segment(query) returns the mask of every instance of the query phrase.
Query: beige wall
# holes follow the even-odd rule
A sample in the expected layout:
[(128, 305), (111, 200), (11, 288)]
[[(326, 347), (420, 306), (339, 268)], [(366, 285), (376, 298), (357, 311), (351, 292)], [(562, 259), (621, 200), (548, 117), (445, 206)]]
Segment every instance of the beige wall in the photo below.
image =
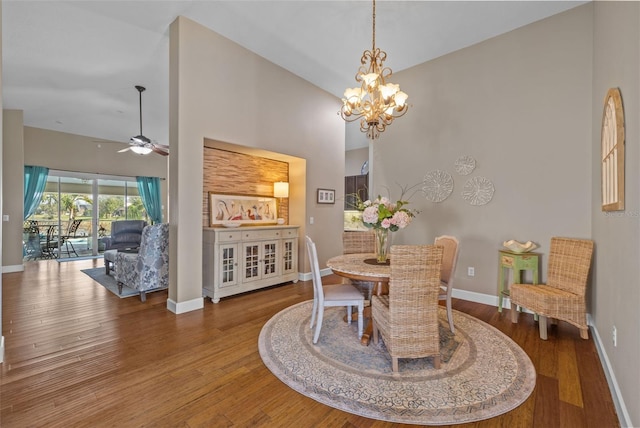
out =
[(2, 190), (3, 198), (3, 214), (9, 215), (9, 222), (3, 222), (2, 245), (3, 249), (2, 256), (2, 266), (4, 271), (23, 271), (22, 246), (23, 216), (23, 187), (24, 183), (23, 140), (23, 112), (19, 110), (5, 110), (3, 114), (3, 161), (2, 166), (3, 186)]
[[(630, 417), (629, 423), (633, 426), (640, 426), (640, 369), (636, 358), (640, 353), (640, 341), (638, 308), (640, 304), (640, 265), (638, 261), (640, 254), (640, 172), (640, 152), (638, 146), (640, 131), (638, 120), (640, 116), (640, 4), (636, 2), (595, 2), (593, 82), (592, 99), (592, 174), (591, 196), (592, 233), (596, 244), (594, 274), (594, 289), (591, 295), (591, 313), (617, 380)], [(601, 211), (600, 178), (600, 131), (604, 97), (610, 87), (618, 87), (621, 91), (625, 113), (625, 148), (626, 152), (625, 179), (625, 211), (606, 213)], [(612, 344), (612, 329), (615, 324), (617, 331), (617, 348)]]
[(137, 155), (129, 151), (122, 153), (118, 153), (119, 150), (128, 147), (126, 143), (97, 141), (93, 137), (77, 135), (31, 127), (24, 127), (24, 156), (25, 164), (30, 165), (46, 166), (51, 169), (99, 174), (105, 174), (127, 176), (156, 176), (162, 178), (167, 178), (168, 161), (166, 157), (154, 154), (144, 155)]
[[(180, 16), (171, 26), (170, 57), (170, 140), (171, 148), (170, 167), (171, 253), (169, 307), (178, 312), (194, 309), (202, 304), (202, 249), (193, 246), (202, 242), (200, 199), (202, 193), (202, 146), (204, 138), (286, 154), (306, 160), (306, 169), (290, 169), (291, 191), (290, 206), (291, 214), (290, 223), (294, 224), (294, 215), (300, 220), (314, 216), (314, 225), (302, 224), (301, 234), (308, 233), (318, 243), (320, 263), (341, 251), (342, 205), (316, 205), (314, 195), (317, 187), (336, 189), (336, 197), (343, 197), (344, 165), (345, 126), (338, 118), (339, 100), (309, 83), (192, 21)], [(306, 259), (301, 259), (301, 271), (306, 265)], [(301, 181), (305, 189), (295, 188)], [(302, 257), (304, 247), (300, 245)]]
[[(428, 202), (420, 190), (412, 199), (411, 206), (422, 211), (408, 230), (397, 232), (393, 238), (396, 243), (432, 242), (438, 234), (451, 234), (460, 238), (461, 246), (454, 288), (491, 296), (497, 295), (497, 253), (506, 239), (539, 242), (541, 252), (548, 253), (551, 236), (590, 237), (591, 177), (591, 154), (586, 145), (591, 137), (591, 63), (592, 15), (590, 7), (583, 7), (555, 16), (396, 74), (395, 79), (408, 94), (411, 108), (405, 116), (398, 119), (373, 145), (373, 194), (386, 193), (382, 185), (390, 186), (393, 198), (398, 196), (399, 188), (395, 183), (406, 185), (421, 183), (426, 173), (435, 170), (446, 170), (454, 179), (454, 190), (450, 197), (441, 203)], [(492, 181), (496, 189), (491, 202), (482, 206), (472, 206), (462, 199), (461, 192), (468, 178), (483, 176)], [(454, 169), (455, 160), (465, 154), (476, 159), (476, 169), (467, 176), (459, 176)], [(467, 277), (467, 267), (475, 267), (475, 277)], [(543, 279), (546, 260), (543, 256)]]
[(360, 175), (362, 166), (364, 162), (368, 160), (369, 156), (369, 147), (359, 148), (360, 149), (348, 150), (345, 154), (345, 176)]

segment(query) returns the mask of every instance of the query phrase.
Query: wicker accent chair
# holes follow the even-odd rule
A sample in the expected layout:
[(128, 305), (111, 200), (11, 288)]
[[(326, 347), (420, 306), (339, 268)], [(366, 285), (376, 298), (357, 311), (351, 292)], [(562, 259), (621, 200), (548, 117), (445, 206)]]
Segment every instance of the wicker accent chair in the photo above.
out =
[(518, 317), (517, 306), (527, 308), (539, 316), (540, 339), (547, 340), (547, 318), (554, 320), (563, 320), (579, 328), (581, 338), (588, 339), (588, 328), (586, 314), (586, 290), (593, 250), (593, 240), (552, 237), (548, 265), (547, 283), (535, 285), (527, 284), (512, 284), (510, 288), (511, 310), (511, 318), (513, 323), (517, 323)]
[[(375, 235), (371, 229), (367, 231), (346, 231), (342, 233), (343, 249), (343, 254), (374, 253), (375, 251)], [(344, 279), (344, 280), (358, 288), (365, 297), (365, 307), (369, 304), (373, 290), (375, 286), (374, 282)]]
[(351, 314), (351, 306), (357, 306), (358, 310), (358, 338), (361, 339), (363, 332), (363, 319), (364, 297), (360, 291), (353, 286), (348, 284), (333, 284), (323, 286), (321, 279), (315, 243), (306, 235), (306, 244), (312, 272), (312, 277), (314, 288), (314, 296), (312, 313), (310, 325), (311, 330), (316, 325), (313, 340), (313, 344), (317, 343), (322, 326), (324, 311), (324, 307), (347, 306), (347, 311), (348, 323), (350, 324), (352, 319)]
[(373, 337), (374, 343), (378, 343), (380, 334), (392, 359), (392, 371), (398, 373), (398, 358), (420, 358), (433, 356), (435, 369), (440, 369), (440, 342), (438, 322), (438, 300), (443, 251), (443, 247), (432, 245), (423, 246), (395, 245), (391, 247), (391, 268), (389, 284), (389, 294), (381, 296), (374, 295), (372, 301)]
[(434, 244), (443, 247), (444, 251), (443, 253), (440, 280), (440, 288), (439, 301), (445, 301), (449, 326), (452, 333), (456, 333), (453, 320), (451, 296), (452, 294), (454, 277), (459, 251), (459, 243), (458, 239), (452, 236), (443, 235), (436, 238)]

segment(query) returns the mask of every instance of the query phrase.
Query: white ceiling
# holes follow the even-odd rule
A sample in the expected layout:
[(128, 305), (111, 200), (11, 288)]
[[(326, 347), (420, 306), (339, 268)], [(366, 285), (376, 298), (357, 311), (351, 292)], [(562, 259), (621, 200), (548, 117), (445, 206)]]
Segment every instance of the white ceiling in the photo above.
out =
[[(138, 93), (133, 85), (142, 85), (148, 89), (143, 94), (143, 131), (146, 136), (161, 143), (168, 144), (168, 76), (169, 26), (178, 15), (189, 17), (340, 98), (346, 87), (355, 85), (354, 78), (362, 51), (371, 48), (371, 1), (187, 1), (112, 1), (2, 0), (3, 108), (24, 110), (24, 125), (122, 142), (139, 133)], [(376, 5), (376, 45), (388, 53), (386, 64), (396, 72), (410, 67), (585, 3), (576, 1), (378, 1)]]

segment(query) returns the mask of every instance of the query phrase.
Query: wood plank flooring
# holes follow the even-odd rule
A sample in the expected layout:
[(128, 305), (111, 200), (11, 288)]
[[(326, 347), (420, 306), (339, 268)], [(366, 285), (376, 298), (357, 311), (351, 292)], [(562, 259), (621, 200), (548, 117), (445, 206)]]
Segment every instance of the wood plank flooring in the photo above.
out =
[[(118, 299), (79, 270), (103, 265), (102, 259), (61, 263), (51, 260), (26, 263), (25, 272), (3, 274), (3, 330), (6, 348), (0, 388), (0, 426), (7, 427), (321, 427), (398, 427), (402, 425), (372, 420), (333, 409), (303, 396), (284, 385), (262, 364), (256, 343), (262, 326), (271, 316), (287, 306), (313, 298), (311, 282), (286, 285), (225, 299), (215, 306), (207, 299), (205, 309), (176, 316), (166, 309), (167, 291), (149, 294), (144, 304), (137, 298)], [(528, 353), (538, 372), (537, 387), (528, 400), (512, 411), (495, 418), (459, 427), (618, 427), (619, 423), (593, 340), (581, 340), (577, 329), (563, 323), (550, 328), (548, 341), (539, 340), (537, 326), (530, 315), (521, 315), (518, 324), (511, 324), (508, 309), (500, 315), (495, 307), (457, 300), (453, 306), (494, 326), (512, 338)]]

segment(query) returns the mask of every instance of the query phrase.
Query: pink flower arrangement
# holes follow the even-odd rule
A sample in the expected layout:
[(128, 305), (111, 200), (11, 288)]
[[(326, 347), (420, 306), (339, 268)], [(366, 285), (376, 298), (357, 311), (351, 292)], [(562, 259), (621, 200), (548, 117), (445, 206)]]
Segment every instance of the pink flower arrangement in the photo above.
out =
[(418, 213), (405, 207), (409, 201), (399, 200), (393, 204), (388, 198), (379, 196), (375, 200), (357, 201), (357, 209), (362, 211), (362, 220), (365, 226), (376, 229), (387, 229), (391, 231), (396, 231), (404, 228), (410, 224), (413, 218)]

